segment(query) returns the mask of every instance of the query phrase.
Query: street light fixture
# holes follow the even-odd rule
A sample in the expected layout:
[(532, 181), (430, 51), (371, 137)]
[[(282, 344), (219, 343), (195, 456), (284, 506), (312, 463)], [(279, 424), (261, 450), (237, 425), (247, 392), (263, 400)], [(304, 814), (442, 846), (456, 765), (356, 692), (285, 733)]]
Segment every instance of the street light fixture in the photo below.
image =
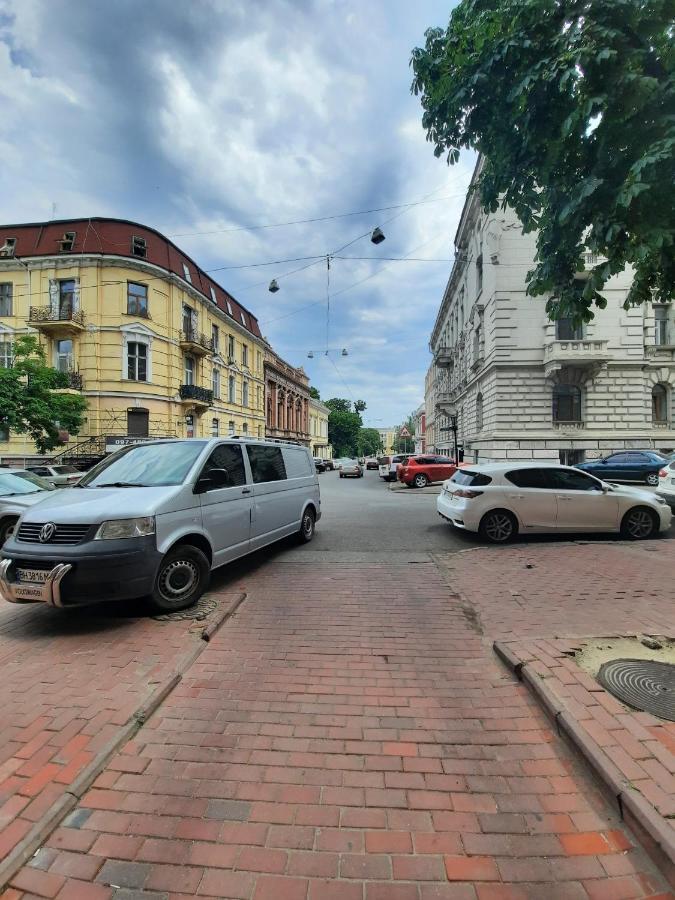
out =
[(370, 241), (375, 245), (379, 244), (385, 240), (385, 235), (379, 227), (375, 227), (371, 235)]
[(272, 279), (270, 283), (268, 288), (269, 292), (274, 293), (279, 292), (280, 288), (276, 279)]

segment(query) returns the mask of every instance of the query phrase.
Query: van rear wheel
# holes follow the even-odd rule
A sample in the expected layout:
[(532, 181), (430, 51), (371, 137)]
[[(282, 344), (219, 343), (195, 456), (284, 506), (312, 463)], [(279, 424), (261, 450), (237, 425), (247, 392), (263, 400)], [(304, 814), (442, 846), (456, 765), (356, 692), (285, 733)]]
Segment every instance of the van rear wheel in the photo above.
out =
[(165, 613), (181, 610), (192, 606), (206, 590), (209, 580), (210, 566), (207, 558), (201, 550), (189, 544), (184, 544), (173, 548), (165, 556), (160, 565), (150, 599), (150, 604), (155, 611)]
[(299, 538), (301, 543), (308, 543), (313, 539), (315, 531), (315, 515), (314, 510), (309, 506), (304, 512), (302, 517), (300, 530), (299, 531)]

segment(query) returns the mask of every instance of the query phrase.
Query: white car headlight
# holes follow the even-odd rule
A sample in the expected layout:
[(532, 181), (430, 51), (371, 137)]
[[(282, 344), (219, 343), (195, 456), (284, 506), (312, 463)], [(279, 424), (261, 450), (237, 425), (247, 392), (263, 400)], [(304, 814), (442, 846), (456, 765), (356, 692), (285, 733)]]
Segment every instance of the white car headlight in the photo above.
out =
[(155, 516), (143, 517), (104, 521), (99, 527), (93, 540), (118, 539), (123, 539), (151, 535), (155, 533)]

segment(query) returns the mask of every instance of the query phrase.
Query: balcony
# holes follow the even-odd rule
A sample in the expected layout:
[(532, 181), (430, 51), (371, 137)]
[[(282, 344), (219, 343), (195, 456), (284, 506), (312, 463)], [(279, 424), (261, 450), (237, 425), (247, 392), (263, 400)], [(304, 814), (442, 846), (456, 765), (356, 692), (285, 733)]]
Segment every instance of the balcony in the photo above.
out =
[(203, 411), (213, 404), (213, 391), (191, 384), (182, 384), (179, 388), (179, 396), (183, 405)]
[(583, 268), (579, 270), (575, 273), (574, 278), (578, 280), (588, 280), (591, 270), (600, 264), (607, 262), (607, 258), (594, 252), (585, 252), (582, 256), (583, 264)]
[(83, 388), (83, 379), (81, 373), (74, 371), (68, 371), (66, 372), (59, 372), (59, 387), (52, 390), (52, 392), (59, 393), (65, 393), (69, 394), (82, 392)]
[(544, 368), (545, 376), (548, 377), (563, 368), (568, 367), (595, 369), (601, 368), (611, 358), (608, 349), (608, 340), (597, 340), (577, 339), (575, 340), (556, 340), (544, 346)]
[(438, 392), (436, 396), (436, 408), (440, 410), (446, 407), (454, 406), (454, 398), (456, 394), (456, 390), (454, 391), (450, 391)]
[(81, 332), (84, 328), (84, 313), (80, 310), (74, 310), (70, 304), (64, 304), (55, 309), (50, 306), (38, 307), (29, 307), (29, 324), (38, 330), (50, 336), (72, 335)]
[(436, 352), (434, 356), (434, 361), (437, 367), (452, 369), (454, 366), (454, 357), (450, 348), (446, 347), (440, 347)]
[(182, 350), (195, 356), (206, 357), (214, 352), (213, 340), (200, 333), (193, 329), (184, 329), (181, 331), (179, 343)]

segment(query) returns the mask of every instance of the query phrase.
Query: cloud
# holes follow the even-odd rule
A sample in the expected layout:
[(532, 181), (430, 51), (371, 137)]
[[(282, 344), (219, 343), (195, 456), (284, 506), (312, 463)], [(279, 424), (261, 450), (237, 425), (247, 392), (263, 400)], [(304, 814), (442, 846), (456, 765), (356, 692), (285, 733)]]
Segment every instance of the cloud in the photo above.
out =
[[(474, 161), (468, 155), (453, 169), (435, 158), (422, 130), (420, 101), (410, 95), (409, 52), (430, 25), (445, 24), (450, 9), (438, 0), (418, 0), (417, 4), (359, 3), (354, 0), (205, 0), (180, 4), (167, 0), (92, 0), (74, 5), (71, 0), (0, 0), (0, 158), (0, 191), (6, 221), (49, 219), (53, 203), (58, 216), (113, 215), (146, 223), (169, 235), (189, 232), (174, 240), (256, 314), (276, 350), (293, 364), (303, 364), (323, 396), (359, 396), (368, 402), (367, 417), (397, 423), (422, 399), (429, 358), (427, 341), (451, 266), (453, 238)], [(420, 200), (421, 205), (288, 226), (234, 231), (228, 229), (349, 213)], [(286, 274), (306, 263), (232, 269), (225, 267), (314, 255), (324, 257), (300, 272)], [(349, 243), (330, 268), (330, 313), (327, 317), (327, 256)], [(375, 225), (383, 227), (387, 241), (375, 247), (367, 238)], [(387, 261), (385, 257), (443, 259), (447, 262)], [(274, 296), (266, 290), (272, 276), (282, 287)], [(324, 354), (327, 347), (350, 355)]]

